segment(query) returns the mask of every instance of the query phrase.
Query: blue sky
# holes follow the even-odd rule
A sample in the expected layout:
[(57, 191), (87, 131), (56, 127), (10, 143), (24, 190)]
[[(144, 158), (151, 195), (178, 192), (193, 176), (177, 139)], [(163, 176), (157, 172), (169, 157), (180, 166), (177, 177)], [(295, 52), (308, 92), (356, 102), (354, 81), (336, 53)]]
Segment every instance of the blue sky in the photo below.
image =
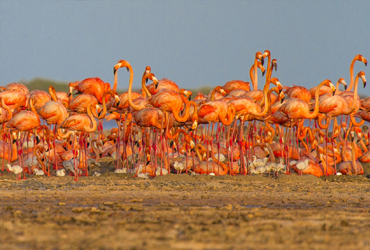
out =
[[(35, 77), (42, 77), (65, 81), (74, 81), (92, 77), (99, 77), (113, 85), (113, 66), (120, 58), (129, 61), (133, 67), (135, 75), (134, 84), (138, 88), (142, 73), (147, 65), (151, 66), (153, 73), (159, 78), (169, 78), (183, 88), (197, 88), (204, 85), (212, 86), (221, 85), (230, 80), (237, 79), (249, 81), (249, 69), (253, 63), (255, 52), (269, 49), (278, 62), (278, 71), (273, 73), (283, 85), (297, 84), (309, 88), (319, 84), (323, 79), (329, 79), (335, 82), (342, 76), (349, 83), (349, 66), (355, 54), (361, 54), (370, 60), (370, 34), (368, 26), (370, 22), (370, 1), (185, 1), (31, 1), (1, 0), (0, 5), (0, 85), (21, 80), (30, 80)], [(118, 89), (127, 89), (129, 74), (121, 69), (118, 73)], [(355, 73), (361, 70), (370, 72), (363, 64), (358, 63), (355, 67)], [(360, 93), (370, 95), (369, 87)]]

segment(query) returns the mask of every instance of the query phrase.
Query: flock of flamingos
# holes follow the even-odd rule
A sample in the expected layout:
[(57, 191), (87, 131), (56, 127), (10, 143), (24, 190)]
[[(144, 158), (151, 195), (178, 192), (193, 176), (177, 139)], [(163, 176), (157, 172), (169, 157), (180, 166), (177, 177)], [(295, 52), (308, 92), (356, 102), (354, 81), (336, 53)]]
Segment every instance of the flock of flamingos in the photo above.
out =
[[(348, 88), (344, 78), (340, 78), (335, 85), (329, 80), (324, 80), (311, 90), (297, 84), (291, 87), (283, 86), (271, 73), (277, 69), (277, 61), (271, 58), (270, 51), (255, 53), (254, 63), (250, 69), (251, 83), (240, 80), (233, 80), (215, 88), (207, 95), (200, 92), (193, 99), (191, 91), (180, 89), (176, 83), (168, 79), (157, 80), (149, 65), (143, 72), (140, 92), (131, 92), (134, 76), (132, 67), (126, 60), (120, 60), (114, 67), (114, 87), (98, 78), (90, 78), (68, 84), (69, 92), (58, 92), (51, 86), (48, 92), (40, 90), (29, 91), (22, 83), (12, 83), (0, 88), (0, 121), (2, 125), (0, 147), (0, 156), (3, 160), (1, 170), (14, 172), (17, 179), (25, 178), (25, 173), (39, 175), (55, 176), (73, 175), (76, 181), (79, 176), (88, 176), (93, 165), (99, 165), (101, 157), (113, 157), (115, 166), (114, 173), (133, 173), (137, 176), (145, 178), (174, 173), (221, 175), (242, 175), (255, 174), (276, 175), (280, 173), (290, 174), (294, 171), (300, 175), (309, 174), (319, 177), (325, 175), (356, 175), (365, 174), (361, 163), (370, 162), (370, 153), (368, 149), (369, 129), (363, 123), (370, 120), (370, 98), (360, 99), (357, 93), (359, 80), (366, 86), (365, 72), (361, 71), (354, 76), (353, 69), (356, 60), (367, 64), (367, 59), (357, 54), (350, 65), (350, 80)], [(118, 95), (116, 89), (118, 80), (117, 73), (119, 68), (126, 68), (130, 74), (128, 92)], [(103, 130), (103, 120), (116, 120), (118, 126), (109, 132)], [(258, 71), (265, 77), (263, 89), (258, 89)], [(339, 91), (339, 84), (344, 85), (345, 91)], [(263, 67), (267, 57), (267, 68)]]

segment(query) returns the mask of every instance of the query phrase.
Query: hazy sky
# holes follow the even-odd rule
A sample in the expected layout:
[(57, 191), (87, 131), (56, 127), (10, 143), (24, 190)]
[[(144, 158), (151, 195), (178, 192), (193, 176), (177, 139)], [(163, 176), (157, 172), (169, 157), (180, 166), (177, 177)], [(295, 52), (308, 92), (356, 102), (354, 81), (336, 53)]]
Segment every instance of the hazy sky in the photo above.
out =
[[(39, 1), (0, 0), (0, 85), (21, 80), (30, 80), (35, 77), (42, 77), (65, 81), (81, 80), (90, 77), (99, 77), (113, 85), (113, 67), (121, 58), (129, 61), (133, 67), (135, 75), (134, 84), (138, 88), (145, 66), (149, 65), (157, 78), (169, 78), (184, 88), (196, 88), (203, 85), (221, 85), (230, 80), (237, 79), (249, 81), (249, 69), (253, 63), (255, 52), (269, 49), (278, 62), (278, 71), (273, 73), (283, 85), (297, 84), (308, 88), (317, 85), (323, 80), (328, 78), (334, 82), (343, 76), (349, 84), (349, 66), (355, 54), (361, 54), (370, 60), (370, 1), (212, 1)], [(127, 89), (129, 75), (124, 69), (118, 71), (118, 89)], [(355, 73), (362, 70), (370, 74), (370, 70), (359, 62), (355, 67)], [(360, 93), (370, 95), (369, 87)]]

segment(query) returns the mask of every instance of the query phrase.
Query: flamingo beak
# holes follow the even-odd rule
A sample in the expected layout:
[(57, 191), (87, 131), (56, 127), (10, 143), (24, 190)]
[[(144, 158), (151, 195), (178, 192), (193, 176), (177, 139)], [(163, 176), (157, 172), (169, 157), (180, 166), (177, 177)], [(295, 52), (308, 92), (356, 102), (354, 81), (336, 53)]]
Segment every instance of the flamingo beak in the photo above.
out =
[(113, 72), (115, 76), (117, 70), (116, 67), (113, 67)]
[(192, 129), (195, 130), (196, 129), (198, 125), (197, 121), (194, 121), (192, 125)]
[(264, 65), (264, 57), (262, 57), (260, 58), (262, 66)]
[(263, 77), (266, 71), (262, 71), (262, 75)]
[(347, 89), (347, 85), (344, 85), (344, 89), (346, 90)]
[(120, 97), (119, 99), (118, 95), (115, 95), (114, 97), (116, 101), (116, 106), (118, 107), (120, 103)]
[(275, 67), (275, 71), (277, 71), (277, 63), (273, 66)]
[(283, 102), (285, 98), (285, 97), (281, 99), (281, 103), (283, 103)]
[(312, 148), (311, 151), (311, 153), (316, 149)]
[(193, 148), (195, 147), (195, 144), (192, 139), (190, 142), (190, 147)]
[(174, 141), (171, 141), (170, 144), (171, 149), (174, 144)]

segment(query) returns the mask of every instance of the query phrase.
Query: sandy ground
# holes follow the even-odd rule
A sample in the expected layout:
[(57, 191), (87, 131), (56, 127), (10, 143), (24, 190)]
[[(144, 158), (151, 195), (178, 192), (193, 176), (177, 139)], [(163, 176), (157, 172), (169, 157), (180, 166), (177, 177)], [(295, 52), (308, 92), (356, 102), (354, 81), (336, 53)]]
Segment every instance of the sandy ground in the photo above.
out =
[(104, 173), (99, 177), (81, 177), (77, 183), (72, 177), (44, 177), (28, 176), (28, 180), (16, 181), (14, 174), (6, 173), (0, 177), (0, 250), (15, 249), (210, 249), (370, 249), (370, 181), (368, 177), (369, 171), (365, 168), (367, 173), (362, 176), (341, 176), (318, 178), (311, 176), (286, 175), (282, 174), (275, 178), (271, 176), (227, 176), (223, 177), (178, 175), (174, 174), (148, 179), (132, 178), (132, 174), (116, 174), (109, 172)]

